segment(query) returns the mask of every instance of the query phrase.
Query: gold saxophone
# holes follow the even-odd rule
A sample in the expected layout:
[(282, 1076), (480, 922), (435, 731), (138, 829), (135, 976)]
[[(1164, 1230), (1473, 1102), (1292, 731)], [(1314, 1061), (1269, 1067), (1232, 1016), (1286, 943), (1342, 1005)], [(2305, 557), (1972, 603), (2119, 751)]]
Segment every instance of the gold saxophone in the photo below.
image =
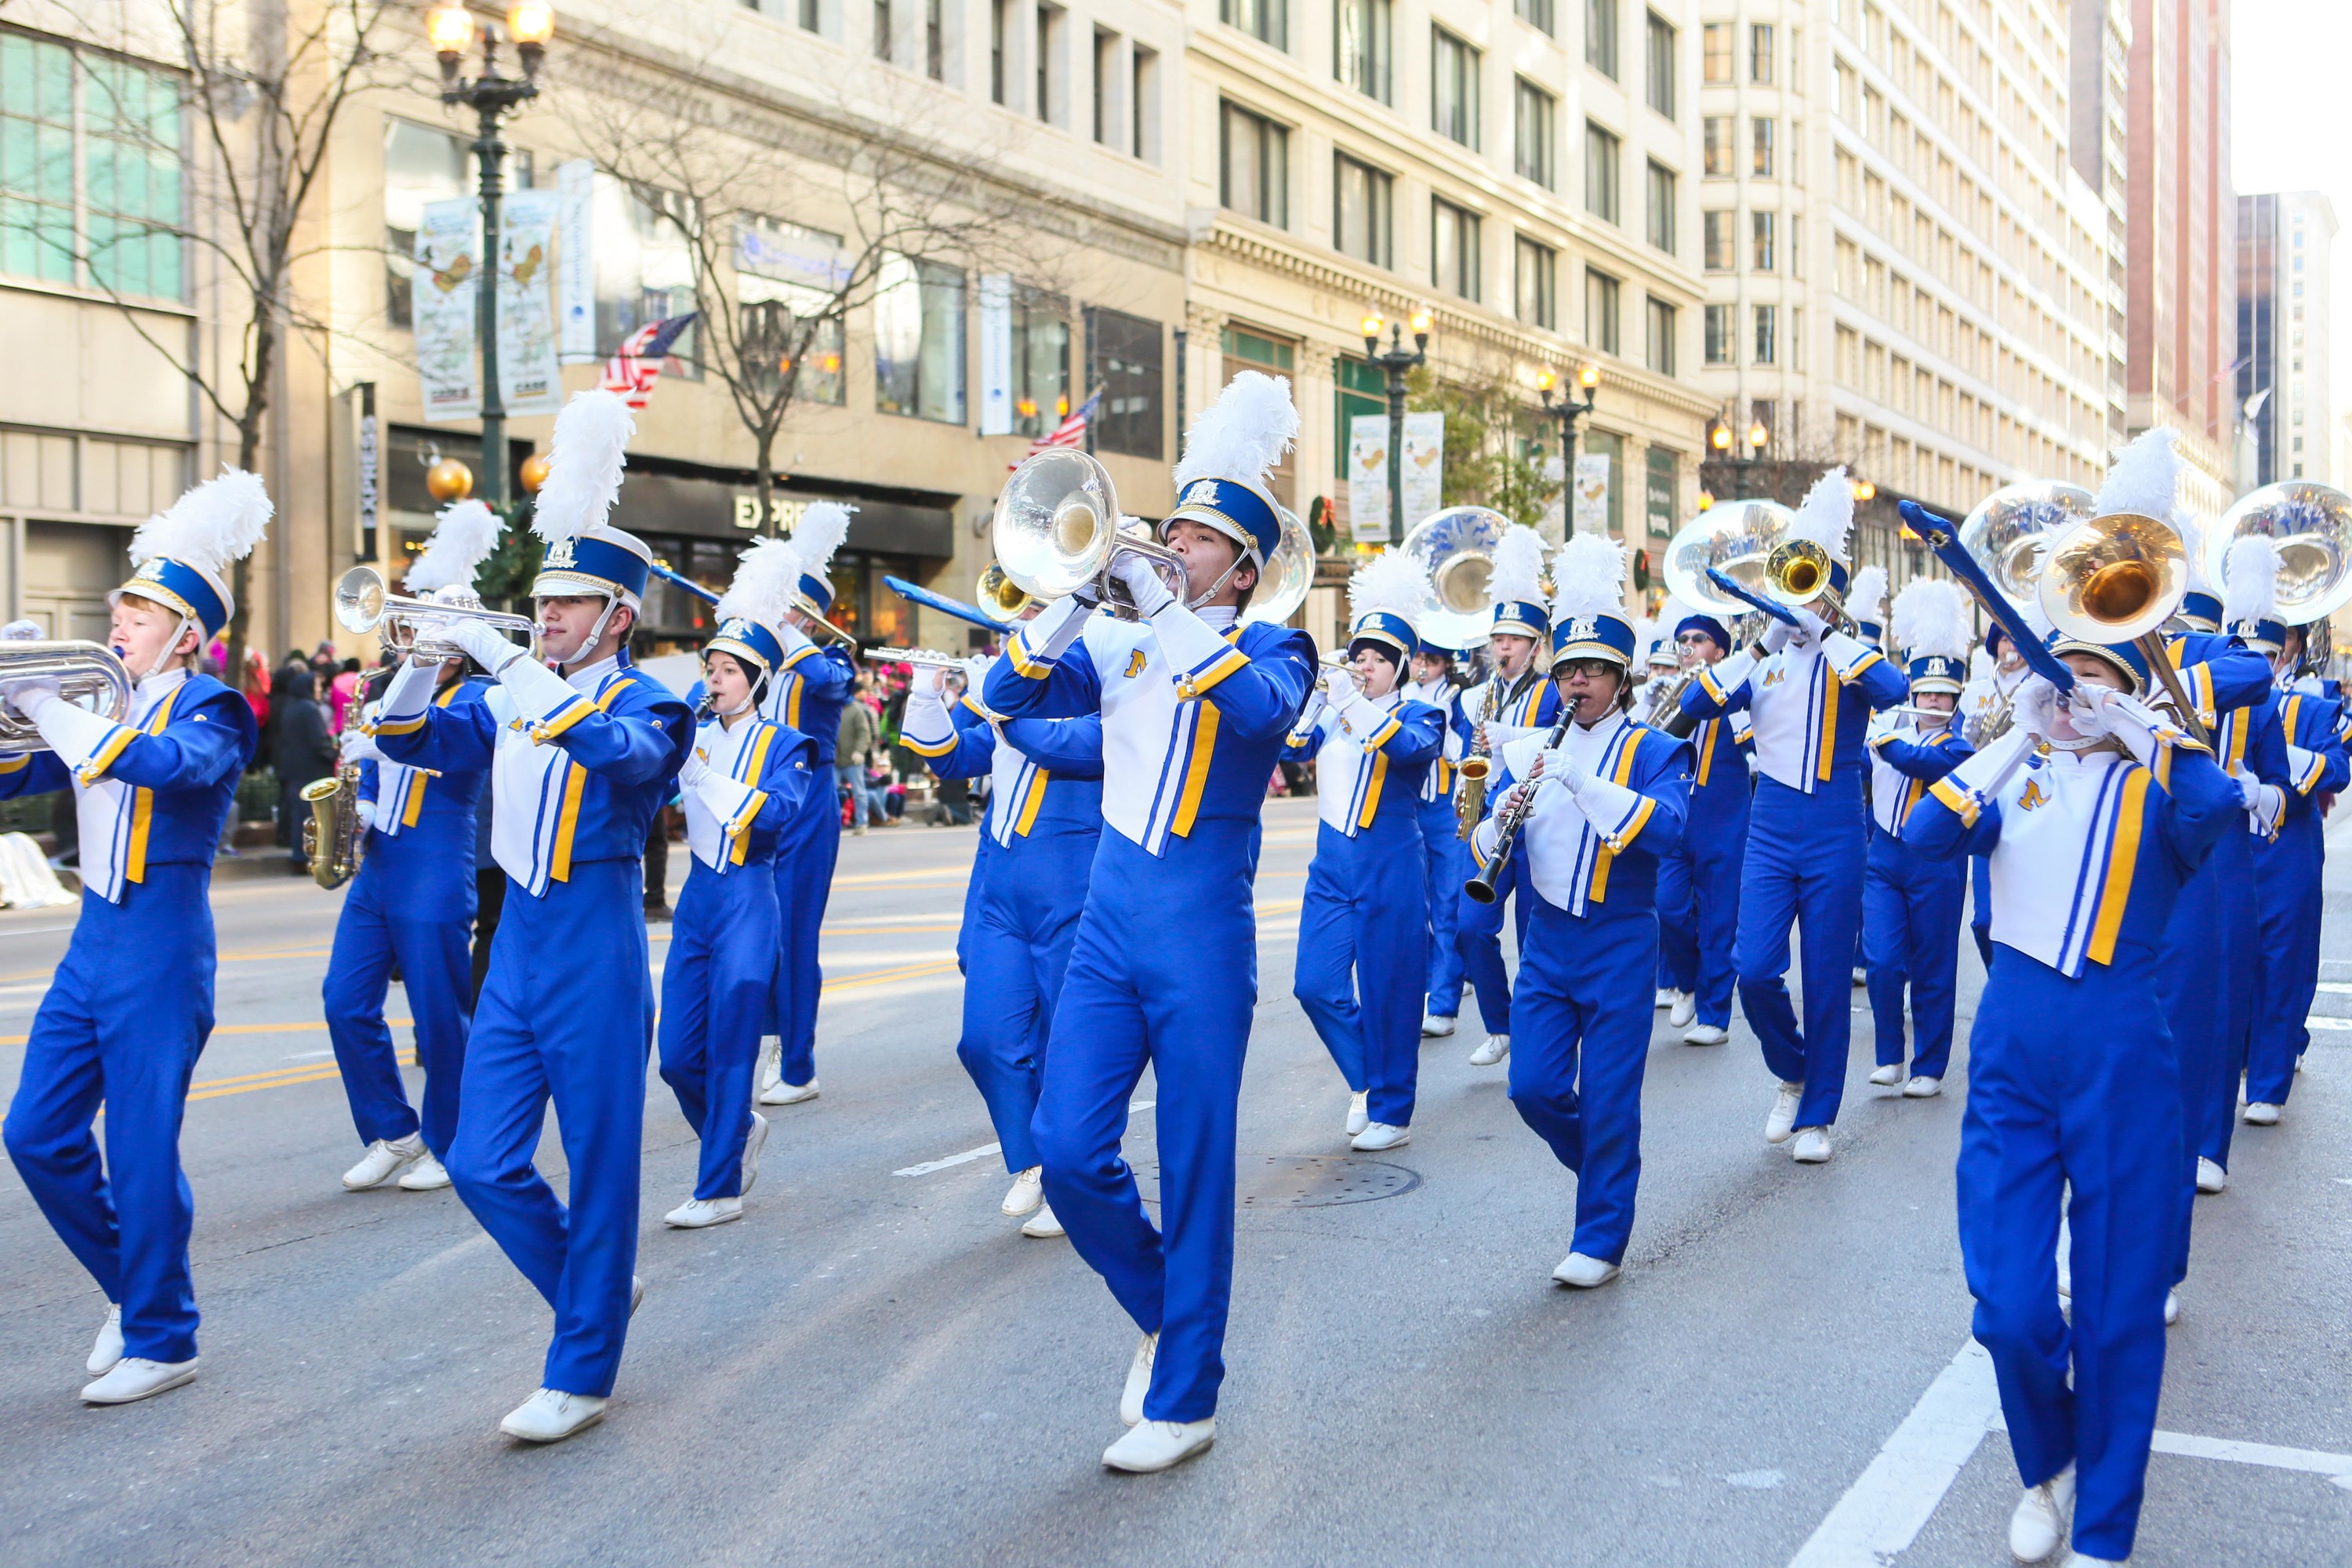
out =
[(1486, 780), (1491, 770), (1490, 750), (1484, 738), (1484, 726), (1496, 719), (1499, 676), (1491, 674), (1487, 679), (1478, 737), (1474, 740), (1472, 751), (1463, 759), (1457, 770), (1462, 781), (1456, 802), (1457, 818), (1457, 838), (1466, 842), (1486, 815)]
[[(310, 807), (310, 817), (300, 825), (302, 847), (314, 879), (322, 889), (333, 890), (355, 875), (361, 863), (362, 833), (357, 805), (361, 769), (355, 763), (342, 762), (332, 775), (304, 786), (300, 798)], [(344, 731), (355, 721), (366, 698), (364, 679), (345, 713)]]

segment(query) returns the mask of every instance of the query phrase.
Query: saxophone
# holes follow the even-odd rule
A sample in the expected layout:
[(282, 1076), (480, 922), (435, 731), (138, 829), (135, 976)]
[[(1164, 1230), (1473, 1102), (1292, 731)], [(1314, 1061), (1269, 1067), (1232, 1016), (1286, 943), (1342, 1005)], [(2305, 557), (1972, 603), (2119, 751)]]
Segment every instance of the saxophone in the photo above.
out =
[[(362, 832), (357, 806), (361, 770), (356, 763), (340, 761), (335, 773), (303, 787), (300, 797), (310, 808), (311, 816), (301, 824), (301, 843), (314, 879), (322, 889), (333, 890), (356, 874), (361, 861)], [(338, 734), (338, 743), (359, 714), (366, 697), (364, 681), (345, 713), (343, 729)]]
[(1490, 750), (1483, 737), (1484, 725), (1491, 724), (1497, 715), (1499, 674), (1489, 674), (1481, 717), (1481, 731), (1469, 754), (1465, 756), (1457, 770), (1462, 782), (1457, 799), (1457, 838), (1466, 842), (1486, 815), (1486, 780), (1491, 770)]

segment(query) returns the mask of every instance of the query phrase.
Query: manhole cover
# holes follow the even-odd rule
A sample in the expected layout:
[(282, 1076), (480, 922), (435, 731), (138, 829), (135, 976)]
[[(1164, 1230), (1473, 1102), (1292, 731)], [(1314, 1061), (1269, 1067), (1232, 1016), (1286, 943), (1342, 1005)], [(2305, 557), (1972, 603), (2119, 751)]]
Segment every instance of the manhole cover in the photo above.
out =
[[(1394, 1163), (1342, 1156), (1240, 1156), (1236, 1163), (1238, 1208), (1245, 1209), (1328, 1206), (1377, 1201), (1412, 1192), (1423, 1183), (1420, 1173)], [(1143, 1201), (1156, 1205), (1160, 1200), (1160, 1171), (1156, 1163), (1137, 1163), (1134, 1166)]]

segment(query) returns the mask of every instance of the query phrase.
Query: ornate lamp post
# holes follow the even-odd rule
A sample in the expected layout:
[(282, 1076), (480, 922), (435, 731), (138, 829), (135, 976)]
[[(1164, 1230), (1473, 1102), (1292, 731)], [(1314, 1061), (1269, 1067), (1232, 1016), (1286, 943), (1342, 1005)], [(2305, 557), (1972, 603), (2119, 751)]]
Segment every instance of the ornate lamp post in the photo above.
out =
[(1570, 490), (1570, 500), (1563, 508), (1573, 531), (1572, 489), (1576, 459), (1576, 428), (1579, 422), (1594, 412), (1600, 374), (1598, 367), (1588, 363), (1578, 368), (1574, 381), (1583, 395), (1580, 398), (1559, 390), (1558, 374), (1549, 366), (1538, 371), (1535, 381), (1542, 402), (1541, 415), (1559, 423), (1564, 488)]
[[(1384, 373), (1389, 412), (1388, 465), (1391, 520), (1390, 543), (1402, 543), (1404, 534), (1402, 487), (1402, 431), (1408, 372), (1423, 363), (1433, 321), (1432, 312), (1425, 309), (1416, 311), (1410, 320), (1415, 347), (1409, 352), (1402, 348), (1403, 323), (1388, 323), (1376, 312), (1367, 312), (1360, 325), (1365, 341), (1366, 363)], [(1384, 326), (1390, 333), (1390, 347), (1381, 350), (1379, 338)]]
[[(482, 276), (478, 285), (477, 330), (480, 351), (482, 471), (479, 479), (480, 499), (496, 508), (504, 501), (507, 483), (497, 332), (497, 279), (499, 275), (503, 161), (508, 150), (499, 134), (500, 117), (538, 93), (536, 79), (553, 30), (553, 12), (547, 0), (519, 0), (508, 8), (504, 30), (522, 65), (522, 78), (501, 76), (498, 63), (499, 31), (496, 26), (481, 26), (462, 0), (444, 0), (427, 9), (425, 30), (439, 58), (445, 103), (467, 106), (478, 111), (478, 133), (471, 147), (478, 160), (483, 237)], [(463, 60), (478, 34), (481, 45), (481, 74), (469, 81), (460, 74)]]

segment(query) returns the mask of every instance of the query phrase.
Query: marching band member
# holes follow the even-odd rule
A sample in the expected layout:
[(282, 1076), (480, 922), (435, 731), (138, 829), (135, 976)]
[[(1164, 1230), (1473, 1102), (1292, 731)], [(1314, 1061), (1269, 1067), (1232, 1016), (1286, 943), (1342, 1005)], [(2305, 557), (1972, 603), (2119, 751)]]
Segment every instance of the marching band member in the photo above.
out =
[[(667, 797), (693, 733), (692, 714), (674, 694), (635, 673), (627, 650), (649, 572), (650, 552), (639, 539), (604, 522), (617, 494), (633, 419), (617, 394), (576, 393), (560, 415), (531, 528), (549, 546), (535, 583), (544, 665), (476, 620), (453, 620), (442, 634), (490, 672), (499, 684), (479, 705), (435, 708), (436, 669), (410, 662), (385, 692), (376, 740), (384, 755), (413, 766), (489, 769), (495, 803), (494, 853), (510, 879), (469, 1041), (459, 1122), (446, 1163), (459, 1196), (556, 1314), (541, 1388), (502, 1421), (500, 1430), (527, 1442), (558, 1441), (601, 1419), (614, 1382), (634, 1304), (645, 1083), (654, 1008), (639, 865), (652, 815)], [(570, 1173), (568, 1208), (531, 1165), (552, 1097)]]
[[(1746, 848), (1753, 778), (1748, 758), (1753, 742), (1745, 710), (1698, 721), (1689, 738), (1695, 756), (1684, 831), (1673, 846), (1660, 848), (1656, 897), (1660, 926), (1660, 984), (1671, 991), (1669, 1026), (1684, 1029), (1682, 1043), (1696, 1047), (1721, 1046), (1729, 1038), (1740, 874)], [(1657, 623), (1672, 638), (1659, 647), (1673, 649), (1680, 669), (1692, 671), (1721, 662), (1731, 649), (1734, 636), (1722, 620), (1668, 598)]]
[[(114, 592), (109, 643), (135, 685), (121, 723), (65, 700), (55, 683), (33, 678), (0, 683), (0, 700), (36, 727), (48, 750), (0, 758), (0, 798), (74, 789), (83, 893), (71, 940), (36, 1015), (5, 1129), (5, 1143), (25, 1184), (62, 1241), (104, 1291), (110, 1309), (88, 1359), (87, 1403), (126, 1404), (177, 1388), (196, 1377), (198, 1321), (188, 1255), (194, 1205), (177, 1148), (192, 1071), (213, 1027), (216, 947), (208, 892), (214, 850), (257, 735), (247, 700), (197, 668), (205, 647), (234, 614), (226, 571), (261, 539), (273, 510), (258, 478), (232, 468), (189, 491), (132, 536), (131, 580)], [(104, 1167), (92, 1125), (102, 1109), (106, 1119)]]
[[(2240, 794), (2205, 750), (2138, 700), (2149, 676), (2135, 645), (2106, 647), (2052, 636), (2051, 644), (2079, 682), (2067, 697), (2037, 678), (2020, 689), (2012, 730), (1934, 785), (1904, 822), (1906, 845), (1930, 858), (1985, 852), (1991, 869), (1996, 956), (1972, 1026), (1969, 1084), (1958, 1169), (1959, 1236), (1979, 1340), (1990, 1354), (2020, 1476), (2027, 1489), (2012, 1515), (2009, 1544), (2021, 1562), (2042, 1562), (2065, 1541), (2070, 1505), (2074, 1564), (2119, 1563), (2131, 1553), (2163, 1371), (2166, 1290), (2173, 1277), (2172, 1221), (2189, 1203), (2179, 1163), (2183, 1128), (2175, 1057), (2156, 989), (2166, 922), (2189, 875), (2240, 817)], [(2071, 1227), (2072, 1325), (2060, 1312), (2056, 1259), (2062, 1207)]]
[(1526, 810), (1521, 837), (1534, 905), (1513, 1003), (1509, 1094), (1521, 1117), (1578, 1178), (1572, 1247), (1551, 1277), (1576, 1289), (1602, 1286), (1619, 1276), (1633, 1222), (1639, 1172), (1640, 1101), (1651, 1030), (1650, 982), (1655, 973), (1658, 927), (1653, 900), (1660, 856), (1684, 831), (1692, 757), (1687, 744), (1629, 719), (1633, 628), (1622, 608), (1624, 547), (1598, 534), (1578, 533), (1557, 555), (1549, 668), (1564, 715), (1559, 730), (1509, 741), (1497, 754), (1506, 784), (1496, 812), (1473, 833), (1472, 848), (1482, 868), (1496, 852), (1502, 822)]
[[(817, 945), (839, 852), (841, 803), (830, 784), (809, 792), (787, 826), (774, 864), (782, 926), (776, 997), (778, 1040), (763, 1056), (760, 1103), (777, 1107), (812, 1100), (819, 1095), (813, 1051), (822, 981)], [(801, 563), (796, 589), (782, 622), (772, 628), (785, 652), (782, 665), (772, 675), (760, 710), (763, 719), (806, 734), (816, 747), (815, 764), (820, 780), (832, 780), (841, 713), (852, 697), (857, 671), (851, 655), (825, 627), (835, 595), (824, 574), (848, 531), (850, 509), (835, 501), (807, 504), (786, 544)]]
[[(2030, 671), (2012, 637), (1997, 621), (1984, 633), (1983, 648), (1992, 668), (1973, 679), (1964, 689), (1956, 710), (1955, 728), (1972, 746), (1979, 744), (1982, 727), (1993, 722), (2007, 722), (2018, 690)], [(1970, 931), (1981, 961), (1989, 971), (1992, 956), (1989, 870), (1984, 856), (1969, 857)]]
[[(1139, 620), (1097, 616), (1084, 595), (1057, 603), (1021, 629), (985, 682), (985, 705), (1006, 716), (1103, 716), (1105, 826), (1060, 1002), (1034, 1125), (1049, 1199), (1076, 1247), (1142, 1331), (1119, 1408), (1133, 1428), (1103, 1454), (1108, 1468), (1164, 1470), (1212, 1444), (1233, 1258), (1236, 1103), (1255, 996), (1253, 890), (1265, 783), (1315, 676), (1315, 651), (1304, 633), (1236, 619), (1280, 542), (1280, 515), (1264, 486), (1299, 427), (1286, 381), (1244, 371), (1197, 422), (1175, 474), (1181, 500), (1158, 531), (1184, 563), (1186, 596), (1175, 596), (1150, 561), (1122, 552), (1109, 568), (1131, 596)], [(1129, 1095), (1148, 1063), (1156, 1072), (1162, 1226), (1152, 1226), (1119, 1149)]]
[(1454, 1033), (1466, 977), (1456, 942), (1461, 883), (1460, 824), (1454, 800), (1455, 775), (1465, 742), (1459, 729), (1458, 700), (1465, 687), (1456, 667), (1467, 649), (1452, 645), (1467, 641), (1457, 628), (1462, 618), (1439, 610), (1423, 613), (1413, 627), (1418, 642), (1402, 690), (1405, 698), (1438, 708), (1447, 720), (1441, 751), (1424, 774), (1416, 811), (1423, 847), (1424, 896), (1428, 912), (1428, 952), (1425, 1010), (1420, 1028), (1424, 1037), (1444, 1037)]
[[(1874, 563), (1863, 566), (1854, 571), (1845, 599), (1846, 611), (1854, 623), (1856, 639), (1871, 649), (1882, 649), (1885, 627), (1881, 616), (1888, 584), (1885, 570)], [(1864, 931), (1858, 925), (1850, 979), (1855, 986), (1868, 984)], [(1867, 845), (1874, 835), (1869, 812), (1873, 770), (1865, 769), (1864, 777), (1865, 811), (1864, 823), (1865, 873), (1867, 879)], [(1903, 656), (1899, 646), (1895, 652), (1898, 665)]]
[[(1013, 1185), (999, 1207), (1005, 1216), (1023, 1219), (1022, 1235), (1043, 1239), (1066, 1234), (1044, 1194), (1044, 1168), (1032, 1126), (1051, 1041), (1051, 1027), (1064, 985), (1103, 823), (1103, 721), (1099, 714), (1068, 719), (1003, 719), (984, 709), (973, 692), (950, 693), (944, 669), (917, 670), (901, 726), (902, 742), (942, 778), (989, 775), (992, 790), (981, 831), (959, 955), (966, 977), (958, 1056), (986, 1106)], [(970, 684), (976, 690), (984, 682), (987, 661), (973, 661)]]
[[(1467, 754), (1485, 755), (1531, 731), (1542, 732), (1556, 721), (1559, 700), (1556, 687), (1543, 678), (1536, 654), (1551, 631), (1542, 580), (1544, 548), (1540, 536), (1523, 525), (1512, 525), (1496, 543), (1487, 591), (1495, 597), (1487, 647), (1493, 668), (1486, 679), (1464, 690), (1455, 719)], [(1468, 1058), (1473, 1066), (1493, 1066), (1509, 1054), (1510, 979), (1501, 953), (1500, 935), (1507, 905), (1512, 910), (1519, 944), (1524, 948), (1528, 905), (1512, 896), (1524, 882), (1524, 870), (1515, 858), (1493, 904), (1480, 904), (1461, 896), (1457, 889), (1468, 880), (1468, 855), (1457, 857), (1456, 946), (1476, 998), (1486, 1037)]]
[(701, 1228), (740, 1218), (743, 1198), (756, 1181), (769, 1123), (751, 1106), (762, 1029), (772, 1009), (780, 920), (772, 860), (783, 828), (810, 792), (829, 794), (829, 780), (816, 774), (811, 738), (758, 717), (758, 702), (786, 655), (773, 631), (795, 577), (761, 570), (777, 552), (747, 552), (716, 612), (719, 628), (704, 650), (703, 713), (678, 775), (690, 854), (688, 874), (677, 903), (662, 978), (658, 1038), (660, 1072), (701, 1144), (696, 1185), (689, 1199), (663, 1217), (672, 1228)]
[[(1850, 973), (1860, 919), (1864, 858), (1863, 740), (1869, 711), (1901, 701), (1906, 683), (1878, 651), (1830, 626), (1811, 609), (1799, 609), (1796, 627), (1769, 619), (1760, 645), (1704, 669), (1683, 698), (1684, 711), (1702, 720), (1749, 711), (1759, 772), (1742, 871), (1735, 960), (1742, 1006), (1779, 1085), (1764, 1135), (1774, 1145), (1794, 1139), (1797, 1163), (1824, 1163), (1832, 1154), (1829, 1131), (1841, 1103), (1851, 1036)], [(1844, 469), (1839, 467), (1813, 485), (1790, 527), (1790, 537), (1820, 545), (1831, 558), (1833, 592), (1847, 584), (1844, 555), (1854, 500)], [(1801, 1029), (1785, 984), (1792, 919), (1801, 924), (1805, 1018)]]
[(1311, 697), (1285, 744), (1289, 754), (1316, 760), (1320, 819), (1298, 927), (1293, 991), (1351, 1091), (1345, 1129), (1355, 1150), (1374, 1152), (1407, 1143), (1415, 1099), (1428, 925), (1425, 858), (1413, 805), (1443, 743), (1444, 712), (1399, 692), (1398, 679), (1417, 647), (1409, 612), (1427, 593), (1420, 565), (1402, 552), (1382, 552), (1353, 574), (1348, 668), (1325, 668), (1322, 690)]
[[(1863, 928), (1877, 1064), (1869, 1081), (1885, 1088), (1900, 1085), (1905, 1097), (1927, 1098), (1939, 1094), (1952, 1043), (1958, 937), (1968, 873), (1959, 860), (1923, 856), (1902, 839), (1904, 824), (1927, 789), (1974, 754), (1949, 719), (1962, 687), (1971, 641), (1967, 592), (1949, 582), (1917, 577), (1905, 587), (1891, 609), (1895, 646), (1906, 658), (1911, 704), (1921, 711), (1897, 722), (1874, 724), (1868, 742), (1873, 761), (1872, 817), (1864, 880)], [(1905, 1072), (1905, 994), (1907, 985), (1913, 1030), (1910, 1069)]]
[[(379, 705), (371, 703), (343, 735), (343, 759), (360, 766), (359, 807), (364, 846), (361, 865), (341, 906), (322, 991), (325, 1019), (364, 1155), (341, 1179), (347, 1191), (371, 1190), (394, 1179), (404, 1191), (433, 1191), (450, 1185), (444, 1163), (457, 1126), (467, 1039), (474, 1007), (468, 942), (478, 906), (473, 865), (484, 770), (456, 768), (433, 775), (382, 757), (369, 731)], [(422, 553), (405, 574), (408, 594), (429, 598), (447, 589), (461, 602), (470, 598), (475, 573), (497, 548), (502, 523), (486, 504), (467, 499), (444, 509)], [(409, 1103), (383, 1006), (394, 965), (402, 974), (425, 1080), (421, 1118)], [(432, 700), (445, 707), (481, 702), (488, 683), (468, 679), (465, 658), (440, 661)]]

